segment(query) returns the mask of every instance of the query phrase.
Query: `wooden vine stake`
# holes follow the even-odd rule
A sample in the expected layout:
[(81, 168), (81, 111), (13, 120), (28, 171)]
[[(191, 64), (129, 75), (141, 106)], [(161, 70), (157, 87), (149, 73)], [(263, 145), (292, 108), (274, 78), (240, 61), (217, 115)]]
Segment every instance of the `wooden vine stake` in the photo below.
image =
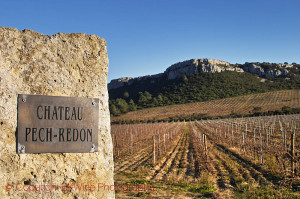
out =
[(152, 136), (153, 142), (153, 166), (155, 166), (155, 158), (156, 160), (155, 153), (155, 136), (156, 135)]
[(203, 134), (203, 145), (205, 153), (206, 159), (207, 162), (207, 149), (206, 136), (207, 135)]
[(131, 140), (131, 154), (133, 154), (133, 137), (132, 132), (130, 132)]
[(264, 163), (263, 162), (262, 151), (263, 151), (262, 146), (262, 139), (261, 130), (259, 130), (260, 136), (260, 164)]
[(255, 147), (256, 149), (255, 144), (255, 130), (256, 130), (254, 127), (253, 132), (253, 151), (254, 161), (255, 159)]
[(165, 139), (165, 132), (164, 134), (164, 152), (166, 152), (166, 148)]
[(158, 131), (158, 154), (159, 158), (161, 154), (160, 145), (160, 135)]
[(244, 154), (245, 152), (245, 134), (242, 130), (242, 137), (243, 149)]
[(286, 130), (284, 130), (284, 149), (286, 152), (287, 145), (286, 132)]
[(115, 150), (116, 156), (118, 159), (119, 155), (119, 148), (117, 140), (117, 136), (115, 134), (114, 138), (115, 136)]
[(232, 137), (231, 135), (232, 143), (232, 147), (233, 145), (233, 132), (234, 134), (233, 129), (233, 122), (232, 124)]
[(295, 154), (295, 127), (291, 135), (291, 169), (292, 175), (294, 178), (295, 168), (294, 160), (295, 156), (294, 158)]

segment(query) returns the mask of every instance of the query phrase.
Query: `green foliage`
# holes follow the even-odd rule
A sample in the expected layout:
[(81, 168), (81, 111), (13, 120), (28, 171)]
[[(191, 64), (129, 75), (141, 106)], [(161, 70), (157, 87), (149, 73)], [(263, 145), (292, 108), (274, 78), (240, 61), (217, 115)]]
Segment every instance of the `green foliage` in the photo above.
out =
[(188, 83), (188, 79), (186, 75), (184, 75), (183, 80), (183, 81), (185, 84)]
[(121, 113), (125, 113), (129, 111), (129, 108), (127, 102), (123, 99), (118, 98), (116, 101), (117, 106), (119, 109)]
[(132, 99), (130, 99), (129, 104), (129, 111), (133, 111), (137, 110), (137, 106), (136, 105)]
[(293, 110), (288, 106), (283, 106), (281, 110), (285, 113), (289, 113)]
[[(149, 98), (148, 92), (146, 90), (145, 93), (141, 92), (137, 93), (139, 94), (138, 103), (139, 105), (143, 107), (147, 107), (147, 103)], [(147, 93), (147, 97), (146, 95)]]
[(267, 165), (268, 169), (272, 174), (273, 175), (278, 175), (278, 177), (281, 177), (277, 174), (280, 173), (280, 165), (276, 163), (276, 157), (271, 155), (265, 154), (264, 156), (266, 167)]
[(264, 198), (268, 199), (269, 198), (275, 199), (278, 198), (299, 198), (299, 193), (293, 191), (288, 189), (275, 189), (271, 187), (264, 186), (256, 187), (252, 185), (246, 184), (245, 185), (240, 187), (236, 190), (235, 191), (235, 198), (240, 198), (242, 199), (247, 198), (251, 199)]
[[(289, 70), (294, 70), (294, 75), (290, 74), (289, 78), (280, 78), (266, 77), (268, 81), (262, 82), (260, 77), (249, 73), (240, 73), (232, 71), (226, 71), (218, 73), (204, 73), (197, 75), (185, 76), (180, 79), (170, 80), (166, 80), (165, 77), (153, 82), (146, 80), (142, 82), (138, 82), (122, 87), (115, 89), (109, 91), (110, 99), (110, 104), (114, 104), (115, 107), (111, 106), (109, 107), (115, 109), (110, 111), (113, 116), (138, 109), (176, 104), (182, 104), (186, 103), (206, 101), (225, 98), (264, 92), (288, 89), (300, 89), (300, 66), (297, 65)], [(277, 64), (264, 63), (259, 64), (264, 68), (273, 69)], [(254, 113), (260, 114), (260, 110), (253, 110)], [(286, 112), (290, 112), (293, 110), (283, 110)]]
[(125, 99), (129, 98), (129, 94), (126, 90), (126, 92), (124, 92), (123, 96)]
[(110, 111), (111, 115), (117, 116), (120, 115), (120, 111), (116, 106), (115, 104), (110, 103)]
[(258, 65), (260, 66), (266, 71), (277, 69), (279, 69), (279, 68), (278, 64), (274, 63), (262, 62), (264, 63), (259, 63)]
[(152, 95), (147, 91), (145, 91), (144, 94), (145, 98), (146, 96), (147, 101), (151, 101), (152, 99)]
[(262, 109), (262, 107), (253, 107), (253, 112), (255, 113), (256, 112), (260, 112)]

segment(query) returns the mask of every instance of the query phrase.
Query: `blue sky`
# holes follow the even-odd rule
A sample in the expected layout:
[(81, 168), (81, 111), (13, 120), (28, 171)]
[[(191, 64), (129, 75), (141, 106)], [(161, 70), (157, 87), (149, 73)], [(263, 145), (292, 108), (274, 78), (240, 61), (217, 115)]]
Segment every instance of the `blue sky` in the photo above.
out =
[(300, 63), (300, 0), (294, 0), (154, 0), (80, 0), (55, 0), (49, 1), (27, 0), (0, 0), (0, 26), (14, 27), (20, 30), (31, 29), (44, 34), (51, 35), (58, 32), (95, 34), (105, 39), (108, 45), (109, 65), (108, 81), (121, 77), (133, 77), (163, 72), (166, 68), (175, 63), (194, 58), (211, 58), (223, 60), (232, 63), (240, 63), (256, 61)]

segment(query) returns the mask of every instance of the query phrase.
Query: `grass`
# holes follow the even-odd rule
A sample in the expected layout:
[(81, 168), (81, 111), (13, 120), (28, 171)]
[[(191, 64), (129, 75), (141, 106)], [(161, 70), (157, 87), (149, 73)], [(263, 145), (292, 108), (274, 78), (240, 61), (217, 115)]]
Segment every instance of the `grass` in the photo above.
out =
[(150, 181), (140, 180), (135, 180), (137, 179), (133, 180), (129, 181), (131, 182), (124, 183), (127, 185), (153, 185), (154, 183)]
[(199, 194), (205, 197), (210, 196), (214, 191), (215, 193), (216, 189), (214, 185), (214, 178), (211, 174), (207, 172), (203, 172), (197, 180), (193, 182), (189, 182), (186, 178), (180, 179), (176, 178), (176, 175), (168, 177), (167, 181), (166, 179), (166, 184), (170, 187), (177, 188), (182, 192), (189, 192), (197, 194)]
[(300, 193), (298, 192), (294, 192), (288, 189), (283, 189), (277, 190), (271, 187), (251, 187), (251, 185), (243, 187), (240, 187), (242, 188), (236, 190), (235, 193), (235, 198), (241, 198), (260, 199), (272, 199), (285, 198), (289, 198), (293, 199), (300, 198)]
[(267, 155), (269, 154), (264, 154), (265, 166), (266, 164), (267, 168), (272, 174), (277, 176), (278, 177), (282, 177), (278, 174), (280, 174), (280, 169), (279, 164), (276, 163), (276, 159), (275, 156)]

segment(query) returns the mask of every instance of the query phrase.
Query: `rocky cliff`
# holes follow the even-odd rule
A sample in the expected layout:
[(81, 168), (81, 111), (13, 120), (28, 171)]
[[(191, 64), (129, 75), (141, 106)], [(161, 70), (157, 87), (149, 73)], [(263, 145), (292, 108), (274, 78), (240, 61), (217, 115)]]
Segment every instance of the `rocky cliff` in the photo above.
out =
[(246, 64), (242, 65), (242, 67), (243, 71), (248, 72), (254, 74), (256, 74), (260, 76), (268, 75), (274, 77), (282, 76), (286, 76), (288, 73), (288, 68), (291, 68), (292, 66), (293, 65), (283, 64), (278, 64), (277, 63), (276, 68), (272, 69), (265, 69), (262, 67), (261, 67), (259, 63), (249, 63), (251, 64)]
[(185, 75), (201, 74), (207, 72), (213, 73), (225, 71), (247, 72), (261, 76), (269, 75), (273, 77), (284, 76), (288, 75), (288, 68), (292, 67), (292, 65), (284, 64), (276, 64), (276, 67), (270, 68), (262, 67), (260, 63), (246, 63), (242, 65), (233, 65), (227, 62), (219, 60), (213, 59), (193, 59), (177, 63), (167, 68), (165, 72), (160, 74), (155, 75), (151, 75), (135, 78), (121, 78), (113, 80), (107, 85), (109, 90), (118, 88), (127, 85), (131, 85), (135, 82), (139, 82), (145, 80), (149, 80), (155, 82), (159, 78), (164, 77), (168, 80), (176, 79), (177, 78), (181, 78)]
[(198, 74), (206, 72), (210, 72), (212, 73), (226, 71), (226, 70), (231, 71), (243, 72), (244, 71), (240, 68), (230, 66), (230, 63), (224, 61), (211, 59), (194, 59), (186, 61), (177, 63), (169, 67), (165, 72), (165, 75), (166, 73), (168, 79), (174, 79), (183, 77), (185, 75)]

